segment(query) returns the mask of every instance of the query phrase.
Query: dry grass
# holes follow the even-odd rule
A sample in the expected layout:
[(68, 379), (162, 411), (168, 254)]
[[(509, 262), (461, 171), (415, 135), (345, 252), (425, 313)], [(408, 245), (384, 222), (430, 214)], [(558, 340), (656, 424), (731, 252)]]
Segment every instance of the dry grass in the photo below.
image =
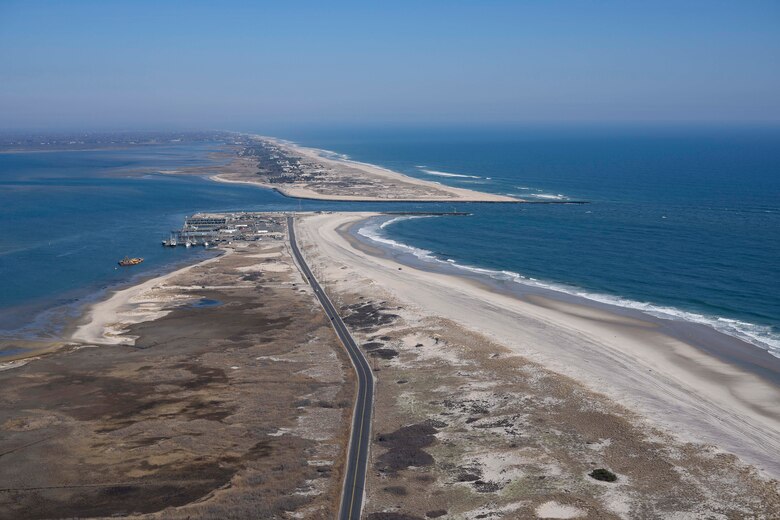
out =
[(172, 518), (277, 518), (291, 516), (332, 519), (337, 504), (352, 398), (351, 367), (312, 295), (304, 287), (296, 269), (268, 268), (248, 276), (246, 267), (259, 263), (292, 266), (284, 243), (258, 243), (212, 264), (197, 268), (155, 290), (161, 300), (184, 291), (189, 299), (210, 298), (222, 303), (210, 308), (177, 307), (164, 317), (130, 326), (126, 335), (138, 337), (134, 345), (65, 350), (17, 369), (0, 372), (0, 519), (32, 518), (142, 516)]

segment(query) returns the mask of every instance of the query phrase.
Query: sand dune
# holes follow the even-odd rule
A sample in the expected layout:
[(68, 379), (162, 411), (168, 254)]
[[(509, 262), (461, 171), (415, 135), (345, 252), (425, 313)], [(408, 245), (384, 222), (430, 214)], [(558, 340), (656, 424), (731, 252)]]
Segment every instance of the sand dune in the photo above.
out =
[[(514, 352), (583, 383), (589, 388), (603, 393), (685, 440), (709, 443), (735, 454), (773, 476), (780, 476), (780, 389), (755, 375), (706, 354), (700, 350), (657, 331), (653, 324), (612, 314), (603, 310), (539, 298), (526, 301), (493, 292), (470, 281), (453, 276), (426, 272), (405, 266), (401, 270), (396, 262), (357, 248), (344, 229), (369, 214), (337, 214), (312, 215), (303, 219), (300, 228), (301, 240), (311, 245), (319, 254), (350, 267), (356, 276), (368, 278), (420, 313), (447, 318), (507, 346)], [(344, 276), (332, 271), (325, 278)]]

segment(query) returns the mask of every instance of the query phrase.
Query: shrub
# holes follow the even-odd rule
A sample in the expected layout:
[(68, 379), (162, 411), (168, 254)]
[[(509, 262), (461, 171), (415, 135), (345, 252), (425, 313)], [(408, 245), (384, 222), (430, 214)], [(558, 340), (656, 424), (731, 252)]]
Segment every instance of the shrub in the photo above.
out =
[(604, 468), (598, 468), (589, 473), (590, 477), (596, 480), (608, 482), (615, 482), (617, 479), (617, 475), (610, 471)]

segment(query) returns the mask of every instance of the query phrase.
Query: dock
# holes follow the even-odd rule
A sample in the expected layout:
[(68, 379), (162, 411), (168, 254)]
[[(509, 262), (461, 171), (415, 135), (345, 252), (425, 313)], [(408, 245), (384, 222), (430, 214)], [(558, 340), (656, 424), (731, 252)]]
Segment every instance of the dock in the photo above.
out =
[(278, 215), (267, 213), (245, 212), (235, 213), (198, 213), (185, 218), (182, 228), (177, 230), (172, 230), (168, 238), (162, 241), (163, 246), (174, 247), (210, 246), (229, 243), (236, 241), (281, 240), (286, 236), (284, 222), (280, 220)]

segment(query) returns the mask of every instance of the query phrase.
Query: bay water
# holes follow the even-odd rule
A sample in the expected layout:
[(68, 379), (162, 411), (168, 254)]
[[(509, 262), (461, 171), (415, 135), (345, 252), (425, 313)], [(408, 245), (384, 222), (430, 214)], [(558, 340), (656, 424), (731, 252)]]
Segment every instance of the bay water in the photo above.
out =
[[(184, 143), (111, 150), (0, 154), (0, 335), (5, 338), (56, 336), (63, 322), (108, 290), (207, 256), (203, 249), (163, 248), (159, 242), (188, 215), (198, 211), (269, 210), (457, 210), (472, 213), (469, 217), (399, 218), (364, 232), (392, 247), (406, 248), (430, 263), (442, 262), (499, 279), (542, 286), (667, 317), (707, 323), (780, 356), (780, 129), (769, 128), (546, 128), (363, 128), (294, 132), (278, 135), (334, 155), (384, 166), (416, 177), (466, 188), (512, 195), (534, 202), (584, 201), (588, 204), (358, 204), (292, 200), (266, 189), (213, 182), (203, 177), (159, 173), (194, 166), (216, 169), (220, 161), (213, 156), (220, 143)], [(115, 263), (125, 255), (145, 257), (145, 262), (133, 269), (119, 269)]]

